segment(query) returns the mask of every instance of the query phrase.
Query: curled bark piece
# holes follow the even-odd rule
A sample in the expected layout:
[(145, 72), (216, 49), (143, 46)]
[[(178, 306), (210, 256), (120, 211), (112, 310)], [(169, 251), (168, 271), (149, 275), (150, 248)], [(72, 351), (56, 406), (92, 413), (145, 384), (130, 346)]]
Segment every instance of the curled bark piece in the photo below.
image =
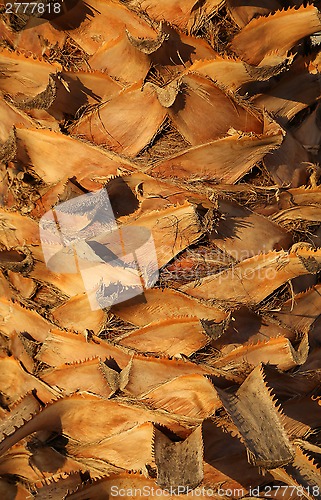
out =
[(310, 204), (312, 205), (294, 207), (284, 210), (280, 211), (273, 216), (272, 219), (279, 224), (290, 223), (288, 222), (297, 221), (321, 222), (321, 207), (318, 205), (314, 205)]
[(219, 393), (224, 405), (241, 434), (248, 451), (250, 462), (260, 467), (271, 469), (288, 464), (294, 460), (294, 452), (287, 435), (282, 424), (282, 416), (276, 405), (264, 380), (261, 365), (254, 369), (234, 395), (229, 395), (220, 391)]
[(164, 321), (154, 322), (145, 327), (122, 336), (116, 343), (132, 349), (143, 352), (151, 352), (163, 355), (174, 356), (178, 356), (181, 354), (188, 356), (205, 346), (210, 341), (206, 335), (198, 318), (192, 318), (179, 317), (168, 319)]
[(22, 54), (16, 53), (3, 49), (0, 53), (0, 68), (3, 75), (0, 79), (0, 88), (2, 92), (7, 93), (16, 101), (31, 100), (35, 99), (37, 95), (41, 96), (46, 90), (48, 86), (48, 80), (50, 86), (50, 75), (62, 70), (60, 64), (51, 64), (41, 60), (31, 57), (27, 57)]
[(0, 243), (7, 248), (12, 248), (23, 247), (26, 245), (39, 245), (40, 243), (39, 228), (37, 223), (32, 219), (26, 216), (21, 215), (17, 212), (11, 212), (0, 207)]
[(256, 96), (251, 101), (258, 107), (266, 110), (278, 119), (278, 122), (284, 126), (298, 113), (314, 103), (319, 97), (321, 92), (320, 85), (319, 75), (308, 67), (308, 62), (303, 59), (298, 59), (287, 72), (283, 74), (278, 82), (270, 88)]
[[(234, 311), (230, 322), (221, 336), (211, 342), (211, 346), (219, 351), (223, 358), (237, 348), (244, 346), (252, 347), (255, 349), (257, 342), (266, 342), (270, 339), (274, 339), (278, 337), (283, 337), (292, 341), (297, 341), (297, 336), (293, 331), (285, 327), (280, 326), (278, 322), (271, 320), (268, 315), (260, 315), (254, 313), (245, 307), (241, 307), (238, 311)], [(219, 362), (221, 358), (214, 358), (214, 362)]]
[(188, 149), (168, 159), (157, 164), (151, 168), (150, 173), (157, 174), (166, 178), (171, 177), (182, 178), (188, 180), (195, 178), (206, 179), (220, 183), (232, 184), (241, 179), (257, 162), (261, 161), (266, 154), (279, 147), (283, 139), (283, 133), (279, 130), (275, 134), (258, 136), (234, 133), (227, 137), (205, 144)]
[(236, 90), (248, 83), (254, 81), (251, 75), (243, 61), (223, 56), (216, 55), (213, 59), (196, 60), (189, 69), (189, 71), (198, 73), (208, 77), (223, 87), (228, 88), (232, 90)]
[[(75, 29), (70, 29), (69, 34), (85, 52), (91, 56), (88, 61), (92, 69), (107, 71), (109, 75), (129, 83), (134, 83), (146, 77), (150, 64), (149, 55), (141, 52), (131, 44), (125, 32), (126, 28), (135, 39), (158, 39), (157, 33), (141, 16), (137, 15), (120, 2), (116, 3), (112, 1), (91, 0), (86, 2), (86, 6), (79, 4), (72, 11), (74, 19), (78, 15), (73, 12), (77, 9), (82, 17)], [(75, 21), (71, 16), (70, 22)], [(108, 30), (104, 29), (108, 24)]]
[(78, 363), (72, 363), (42, 371), (40, 375), (41, 380), (54, 387), (58, 387), (62, 391), (64, 395), (70, 395), (76, 391), (92, 393), (107, 398), (114, 392), (108, 385), (104, 376), (102, 364), (98, 357), (90, 360), (86, 360)]
[(252, 109), (236, 102), (221, 89), (209, 79), (201, 75), (191, 73), (182, 77), (183, 88), (181, 93), (177, 97), (173, 105), (168, 112), (171, 119), (174, 125), (183, 137), (194, 146), (206, 143), (214, 140), (225, 135), (231, 127), (242, 132), (251, 132), (257, 134), (262, 134), (263, 130), (263, 123), (260, 116)]
[(131, 358), (129, 362), (119, 373), (111, 368), (106, 364), (101, 365), (101, 369), (106, 380), (108, 384), (112, 390), (112, 394), (116, 393), (125, 389), (129, 382), (130, 376), (130, 372), (132, 367), (132, 363), (133, 359)]
[[(94, 180), (102, 177), (106, 179), (112, 175), (116, 175), (121, 167), (133, 169), (131, 162), (116, 155), (72, 138), (62, 134), (45, 130), (34, 129), (30, 130), (20, 128), (16, 130), (19, 150), (18, 156), (21, 161), (25, 161), (28, 157), (32, 165), (32, 169), (47, 183), (55, 183), (64, 179), (66, 183), (67, 178), (76, 177), (79, 182), (87, 178)], [(47, 161), (43, 163), (43, 155), (46, 154)], [(69, 162), (64, 161), (68, 156)], [(63, 149), (64, 155), (60, 154)]]
[[(266, 17), (260, 17), (249, 22), (234, 38), (231, 44), (232, 49), (243, 60), (250, 64), (259, 65), (270, 52), (275, 51), (286, 58), (287, 53), (297, 41), (321, 29), (321, 24), (317, 8), (309, 4), (307, 7), (302, 6), (297, 9), (293, 8), (276, 12)], [(256, 40), (260, 40), (259, 45)]]
[(126, 29), (126, 34), (128, 39), (133, 46), (142, 52), (149, 55), (159, 49), (168, 36), (162, 29), (162, 22), (159, 28), (159, 32), (156, 39), (143, 38), (139, 38), (135, 37)]
[[(149, 86), (145, 86), (141, 89), (141, 83), (136, 83), (121, 92), (111, 100), (103, 104), (96, 109), (90, 112), (71, 128), (71, 133), (87, 139), (97, 144), (102, 144), (107, 146), (117, 152), (129, 155), (134, 156), (149, 143), (156, 134), (165, 119), (166, 114), (165, 110), (158, 101), (156, 92)], [(144, 116), (142, 120), (142, 109), (144, 109)]]
[(24, 308), (16, 301), (14, 302), (3, 297), (0, 301), (0, 324), (2, 332), (9, 338), (15, 332), (27, 332), (31, 337), (37, 341), (42, 342), (44, 341), (50, 330), (54, 325), (44, 318), (34, 310)]
[[(271, 53), (263, 60), (266, 65), (262, 66), (254, 66), (243, 62), (245, 68), (252, 80), (256, 80), (260, 82), (266, 81), (279, 74), (287, 70), (292, 63), (294, 56), (290, 55), (285, 58), (281, 56), (276, 53)], [(245, 87), (245, 89), (249, 88), (249, 93), (253, 94), (257, 94), (257, 89), (259, 86), (256, 82)]]
[(17, 107), (23, 110), (38, 109), (48, 110), (54, 102), (56, 98), (57, 91), (55, 82), (52, 75), (50, 73), (49, 78), (49, 82), (45, 90), (34, 96), (33, 98), (16, 102)]
[(225, 252), (231, 255), (236, 261), (240, 261), (260, 253), (282, 248), (287, 250), (290, 246), (292, 241), (291, 235), (285, 229), (268, 219), (248, 210), (235, 202), (230, 201), (226, 199), (219, 199), (218, 204), (218, 209), (222, 215), (215, 230), (210, 233), (209, 237), (211, 242)]
[(56, 391), (45, 384), (40, 380), (26, 371), (17, 360), (11, 357), (7, 357), (0, 360), (1, 372), (0, 385), (1, 383), (1, 391), (3, 402), (9, 407), (17, 402), (20, 397), (35, 390), (39, 398), (43, 403), (47, 403), (57, 395)]
[(312, 251), (301, 249), (294, 253), (281, 252), (270, 252), (266, 254), (262, 254), (245, 260), (229, 269), (215, 275), (209, 276), (199, 281), (195, 281), (181, 287), (181, 290), (195, 297), (227, 301), (232, 303), (257, 304), (288, 280), (309, 273), (313, 274), (319, 272), (321, 265), (321, 250)]
[(137, 326), (144, 326), (156, 321), (164, 321), (169, 317), (176, 318), (182, 316), (196, 316), (200, 319), (214, 320), (218, 323), (226, 319), (227, 315), (224, 311), (217, 308), (208, 306), (178, 291), (171, 289), (154, 289), (145, 290), (144, 295), (135, 298), (126, 304), (120, 304), (112, 307), (112, 312), (122, 319), (131, 323)]
[(125, 31), (117, 35), (117, 38), (106, 42), (89, 58), (88, 62), (93, 70), (96, 70), (102, 72), (108, 72), (108, 75), (117, 80), (125, 84), (133, 84), (140, 80), (145, 79), (150, 67), (150, 56), (141, 51), (137, 50), (130, 41)]
[[(98, 334), (104, 325), (106, 318), (106, 314), (102, 309), (92, 310), (89, 303), (87, 294), (83, 294), (71, 298), (52, 312), (54, 320), (63, 328), (81, 332), (88, 328), (96, 334)], [(81, 317), (85, 318), (83, 322), (79, 321)]]
[(239, 347), (213, 361), (211, 364), (217, 368), (222, 367), (237, 366), (235, 365), (246, 363), (253, 366), (256, 366), (260, 363), (268, 363), (272, 365), (276, 365), (280, 370), (288, 370), (304, 363), (307, 359), (309, 348), (307, 336), (302, 339), (297, 351), (293, 347), (289, 339), (281, 337), (273, 338), (267, 341), (260, 341), (256, 344), (253, 345), (249, 344)]
[(57, 29), (49, 22), (45, 22), (42, 18), (30, 17), (27, 22), (23, 30), (13, 33), (8, 37), (11, 45), (18, 51), (22, 51), (25, 53), (30, 53), (40, 59), (44, 56), (45, 52), (47, 55), (51, 49), (55, 47), (63, 49), (65, 43), (68, 35), (64, 32)]
[[(176, 256), (180, 252), (198, 240), (202, 234), (202, 230), (194, 206), (187, 202), (182, 205), (171, 206), (162, 210), (154, 211), (136, 216), (129, 216), (124, 222), (123, 227), (132, 227), (130, 228), (142, 227), (151, 231), (154, 241), (159, 268), (166, 264)], [(97, 241), (104, 242), (99, 237)], [(178, 241), (177, 234), (181, 234)]]
[[(196, 3), (196, 0), (180, 0), (175, 2), (172, 0), (167, 0), (161, 5), (155, 0), (150, 1), (146, 0), (141, 1), (135, 0), (129, 0), (128, 3), (130, 7), (137, 8), (145, 10), (150, 17), (158, 21), (166, 20), (166, 21), (183, 29), (187, 26), (193, 8)], [(221, 3), (218, 0), (217, 3)]]
[(295, 206), (316, 205), (321, 205), (321, 187), (319, 186), (306, 188), (305, 186), (302, 186), (298, 188), (289, 189), (281, 193), (277, 201), (277, 205), (273, 207), (275, 212), (279, 210), (285, 210)]
[(321, 285), (317, 285), (305, 292), (295, 295), (294, 300), (289, 300), (284, 303), (280, 311), (271, 313), (276, 319), (289, 328), (302, 333), (308, 333), (315, 320), (319, 317), (321, 308)]
[(110, 358), (114, 358), (120, 368), (124, 368), (129, 363), (130, 355), (125, 352), (125, 350), (115, 346), (94, 336), (92, 340), (88, 342), (84, 335), (80, 335), (70, 332), (63, 332), (58, 330), (52, 329), (44, 340), (41, 348), (37, 354), (37, 359), (53, 367), (57, 367), (64, 363), (71, 363), (80, 362), (85, 359), (97, 357), (103, 360)]
[[(74, 394), (74, 395), (56, 400), (44, 407), (41, 412), (32, 414), (26, 422), (22, 422), (18, 428), (13, 427), (11, 414), (4, 424), (12, 429), (11, 433), (4, 438), (0, 445), (0, 452), (3, 453), (16, 443), (34, 432), (45, 430), (60, 432), (74, 440), (81, 435), (84, 444), (99, 440), (130, 429), (136, 425), (155, 420), (155, 414), (147, 409), (126, 404), (113, 400), (106, 400), (90, 394)], [(156, 419), (156, 423), (166, 426), (174, 431), (179, 430), (180, 426), (173, 421), (172, 417), (159, 414)], [(95, 415), (96, 425), (92, 427), (92, 419), (93, 411)], [(122, 418), (114, 419), (118, 412), (122, 414)]]
[[(147, 357), (137, 354), (132, 357), (127, 386), (125, 387), (126, 393), (142, 398), (147, 392), (156, 388), (168, 382), (173, 381), (175, 387), (175, 380), (179, 377), (186, 375), (208, 375), (211, 370), (200, 365), (196, 365), (190, 361), (174, 359), (151, 357)], [(210, 395), (213, 396), (213, 390)], [(184, 383), (184, 378), (181, 382)]]
[(105, 43), (116, 41), (121, 32), (123, 38), (126, 38), (127, 46), (132, 47), (126, 36), (125, 29), (127, 28), (133, 36), (137, 37), (152, 38), (157, 36), (156, 32), (150, 26), (143, 18), (137, 15), (120, 2), (115, 2), (111, 0), (88, 0), (86, 3), (80, 2), (64, 16), (60, 16), (54, 23), (62, 30), (68, 30), (69, 35), (87, 54), (92, 55)]
[[(221, 402), (213, 385), (207, 378), (199, 374), (191, 374), (178, 377), (165, 383), (141, 396), (142, 401), (146, 402), (155, 408), (164, 410), (172, 414), (181, 415), (189, 418), (198, 419), (204, 419), (214, 414), (221, 406)], [(199, 398), (198, 394), (202, 394), (202, 398)]]
[(203, 452), (202, 431), (200, 426), (193, 431), (188, 438), (181, 442), (173, 442), (160, 431), (155, 428), (154, 447), (154, 455), (157, 468), (157, 482), (164, 490), (169, 489), (172, 491), (182, 492), (178, 488), (194, 489), (199, 485), (203, 478)]
[[(91, 443), (87, 445), (77, 444), (67, 446), (68, 454), (72, 457), (91, 468), (94, 466), (97, 471), (101, 470), (102, 474), (108, 472), (108, 465), (113, 464), (115, 468), (119, 467), (126, 470), (145, 471), (147, 467), (152, 467), (153, 463), (152, 454), (153, 424), (150, 422), (146, 422), (129, 430), (102, 440), (98, 443)], [(141, 446), (136, 446), (138, 442)]]

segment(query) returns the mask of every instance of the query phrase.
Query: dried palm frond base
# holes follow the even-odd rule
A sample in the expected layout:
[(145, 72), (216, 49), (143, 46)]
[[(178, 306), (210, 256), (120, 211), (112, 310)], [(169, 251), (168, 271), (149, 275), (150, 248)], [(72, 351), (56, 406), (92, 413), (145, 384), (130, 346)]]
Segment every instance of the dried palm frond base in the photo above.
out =
[[(320, 1), (178, 0), (68, 0), (54, 4), (61, 12), (40, 12), (53, 2), (36, 2), (33, 12), (8, 12), (10, 3), (0, 7), (0, 496), (6, 500), (49, 499), (98, 500), (108, 498), (237, 498), (321, 499), (321, 305), (320, 68), (320, 46), (315, 42), (321, 29)], [(143, 255), (144, 265), (137, 271), (135, 262)], [(22, 9), (25, 4), (14, 3), (12, 9)], [(109, 209), (103, 204), (108, 194)]]

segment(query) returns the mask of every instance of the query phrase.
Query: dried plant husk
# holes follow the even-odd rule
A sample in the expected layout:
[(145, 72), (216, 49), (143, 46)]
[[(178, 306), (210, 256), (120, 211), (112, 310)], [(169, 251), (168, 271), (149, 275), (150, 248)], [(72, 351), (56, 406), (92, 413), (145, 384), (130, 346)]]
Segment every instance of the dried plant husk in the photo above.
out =
[(281, 251), (257, 255), (253, 257), (242, 261), (229, 269), (205, 278), (199, 281), (195, 281), (181, 287), (181, 290), (192, 296), (206, 299), (228, 301), (236, 303), (251, 304), (257, 304), (269, 295), (273, 293), (277, 288), (290, 279), (309, 273), (313, 274), (319, 272), (319, 256), (320, 250), (311, 251), (302, 249), (298, 249), (298, 251), (290, 253)]
[(235, 183), (247, 174), (253, 166), (263, 159), (266, 154), (279, 147), (283, 139), (283, 134), (279, 130), (276, 134), (266, 135), (260, 135), (233, 133), (224, 138), (194, 147), (180, 153), (154, 166), (149, 173), (159, 175), (164, 178), (171, 177), (182, 178), (186, 180), (192, 180), (196, 177), (201, 179), (215, 181), (219, 183)]
[[(65, 0), (58, 14), (0, 14), (0, 367), (0, 494), (11, 499), (50, 498), (98, 499), (116, 495), (132, 499), (142, 488), (145, 497), (214, 497), (253, 498), (269, 484), (277, 500), (292, 494), (274, 486), (292, 486), (311, 500), (320, 484), (320, 264), (320, 55), (317, 43), (320, 24), (319, 2), (206, 0), (202, 1)], [(138, 247), (148, 264), (136, 270)], [(108, 196), (111, 210), (102, 209), (102, 196)], [(140, 250), (146, 234), (153, 245)], [(62, 245), (61, 233), (66, 233), (72, 244)]]
[[(312, 4), (306, 7), (302, 5), (299, 9), (292, 8), (278, 11), (271, 14), (267, 17), (262, 16), (249, 22), (234, 38), (231, 45), (236, 54), (243, 60), (250, 64), (264, 66), (268, 55), (276, 51), (281, 57), (285, 58), (289, 50), (302, 38), (319, 30), (321, 26), (318, 11)], [(256, 44), (259, 38), (261, 44)]]

